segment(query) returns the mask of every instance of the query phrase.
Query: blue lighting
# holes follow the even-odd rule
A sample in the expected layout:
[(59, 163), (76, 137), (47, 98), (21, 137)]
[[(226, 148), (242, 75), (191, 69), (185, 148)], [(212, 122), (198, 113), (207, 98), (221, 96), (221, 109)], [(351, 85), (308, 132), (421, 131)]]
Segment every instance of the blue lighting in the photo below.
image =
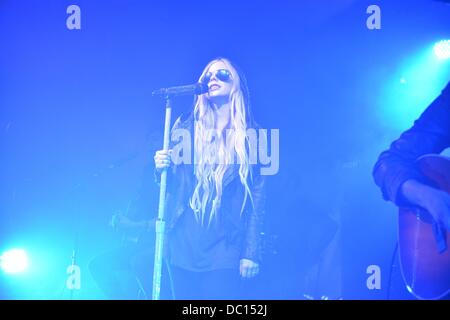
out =
[(27, 270), (28, 266), (28, 257), (26, 252), (22, 249), (13, 249), (3, 253), (0, 257), (0, 265), (4, 272), (11, 274), (21, 273)]
[(437, 42), (434, 46), (434, 52), (437, 57), (441, 60), (445, 60), (450, 58), (450, 40), (444, 40)]
[[(448, 82), (450, 71), (450, 59), (444, 60), (444, 55), (445, 49), (450, 56), (450, 40), (436, 43), (415, 52), (406, 52), (404, 60), (399, 60), (398, 69), (393, 72), (391, 77), (385, 81), (385, 88), (383, 93), (380, 97), (380, 109), (383, 123), (388, 126), (396, 130), (405, 130), (411, 126), (429, 104), (437, 97)], [(446, 50), (443, 46), (447, 46)]]

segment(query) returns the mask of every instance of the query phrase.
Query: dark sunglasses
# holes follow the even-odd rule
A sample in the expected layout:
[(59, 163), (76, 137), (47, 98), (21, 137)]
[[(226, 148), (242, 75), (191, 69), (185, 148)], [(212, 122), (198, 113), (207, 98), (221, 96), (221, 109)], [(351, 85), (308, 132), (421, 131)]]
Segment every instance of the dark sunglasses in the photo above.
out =
[[(220, 69), (215, 72), (215, 77), (221, 81), (226, 82), (228, 82), (231, 78), (231, 72), (225, 69)], [(211, 72), (207, 72), (203, 78), (201, 82), (208, 84), (212, 76), (212, 74)]]

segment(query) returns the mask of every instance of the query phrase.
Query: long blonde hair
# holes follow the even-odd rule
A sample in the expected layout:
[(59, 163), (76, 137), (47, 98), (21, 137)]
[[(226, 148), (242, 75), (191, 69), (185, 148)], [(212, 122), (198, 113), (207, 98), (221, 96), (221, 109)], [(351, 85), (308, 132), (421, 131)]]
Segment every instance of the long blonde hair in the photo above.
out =
[(194, 171), (197, 181), (190, 202), (190, 206), (194, 211), (197, 221), (204, 225), (207, 206), (211, 204), (208, 226), (216, 215), (220, 207), (223, 190), (223, 179), (226, 172), (234, 162), (236, 155), (239, 166), (239, 177), (245, 191), (241, 212), (242, 214), (248, 197), (253, 202), (248, 180), (251, 179), (251, 171), (249, 159), (249, 144), (246, 130), (252, 121), (250, 111), (247, 85), (244, 77), (228, 59), (218, 58), (210, 62), (203, 71), (200, 77), (200, 82), (215, 62), (223, 62), (230, 72), (233, 82), (230, 94), (230, 122), (233, 135), (226, 135), (226, 141), (223, 134), (214, 134), (216, 126), (213, 107), (205, 94), (197, 96), (194, 102)]

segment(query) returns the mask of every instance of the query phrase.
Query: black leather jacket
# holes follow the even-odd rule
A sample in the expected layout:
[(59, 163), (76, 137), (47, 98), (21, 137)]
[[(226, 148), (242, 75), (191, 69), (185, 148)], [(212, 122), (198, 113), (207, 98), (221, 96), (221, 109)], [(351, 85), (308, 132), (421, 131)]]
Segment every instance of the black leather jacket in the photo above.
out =
[(391, 145), (389, 149), (381, 153), (373, 169), (373, 176), (376, 183), (381, 189), (384, 199), (389, 200), (398, 205), (408, 204), (399, 191), (402, 184), (409, 179), (414, 179), (420, 181), (426, 181), (423, 176), (419, 173), (415, 166), (416, 159), (423, 155), (431, 153), (440, 153), (445, 149), (450, 146), (450, 82), (437, 99), (431, 104), (415, 122), (412, 128), (406, 131), (396, 140)]
[[(257, 262), (261, 262), (262, 250), (262, 241), (263, 221), (265, 214), (265, 203), (266, 199), (265, 184), (265, 177), (260, 174), (260, 167), (257, 165), (252, 165), (252, 178), (249, 184), (254, 205), (248, 198), (242, 215), (240, 214), (244, 196), (243, 190), (241, 186), (238, 169), (240, 165), (233, 165), (225, 172), (223, 182), (223, 192), (219, 214), (226, 211), (227, 223), (229, 230), (230, 237), (238, 235), (242, 240), (241, 259), (244, 258)], [(179, 218), (186, 210), (189, 205), (189, 200), (192, 194), (196, 181), (193, 171), (193, 165), (180, 164), (169, 167), (168, 172), (165, 222), (166, 220), (166, 232), (169, 234), (176, 225)], [(176, 128), (189, 129), (193, 138), (193, 117), (189, 116), (186, 120), (182, 121), (180, 118), (176, 121), (172, 131)], [(158, 184), (160, 178), (159, 174), (155, 174)]]

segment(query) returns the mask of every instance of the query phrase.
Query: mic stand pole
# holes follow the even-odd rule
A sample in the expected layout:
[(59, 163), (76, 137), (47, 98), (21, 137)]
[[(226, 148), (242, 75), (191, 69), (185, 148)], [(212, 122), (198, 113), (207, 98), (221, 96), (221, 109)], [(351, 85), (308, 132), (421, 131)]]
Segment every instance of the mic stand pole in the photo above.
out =
[[(165, 199), (167, 183), (167, 167), (161, 172), (158, 214), (155, 227), (156, 234), (154, 263), (153, 276), (153, 281), (152, 300), (160, 300), (161, 280), (162, 260), (165, 229), (165, 223), (164, 219), (165, 209)], [(166, 95), (165, 119), (164, 134), (163, 150), (167, 151), (169, 147), (171, 115), (171, 103), (170, 96)]]
[[(72, 275), (75, 271), (76, 261), (76, 258), (78, 250), (78, 231), (77, 229), (75, 236), (75, 241), (71, 259), (71, 269)], [(75, 288), (71, 288), (70, 295), (70, 300), (73, 300), (73, 297)]]

